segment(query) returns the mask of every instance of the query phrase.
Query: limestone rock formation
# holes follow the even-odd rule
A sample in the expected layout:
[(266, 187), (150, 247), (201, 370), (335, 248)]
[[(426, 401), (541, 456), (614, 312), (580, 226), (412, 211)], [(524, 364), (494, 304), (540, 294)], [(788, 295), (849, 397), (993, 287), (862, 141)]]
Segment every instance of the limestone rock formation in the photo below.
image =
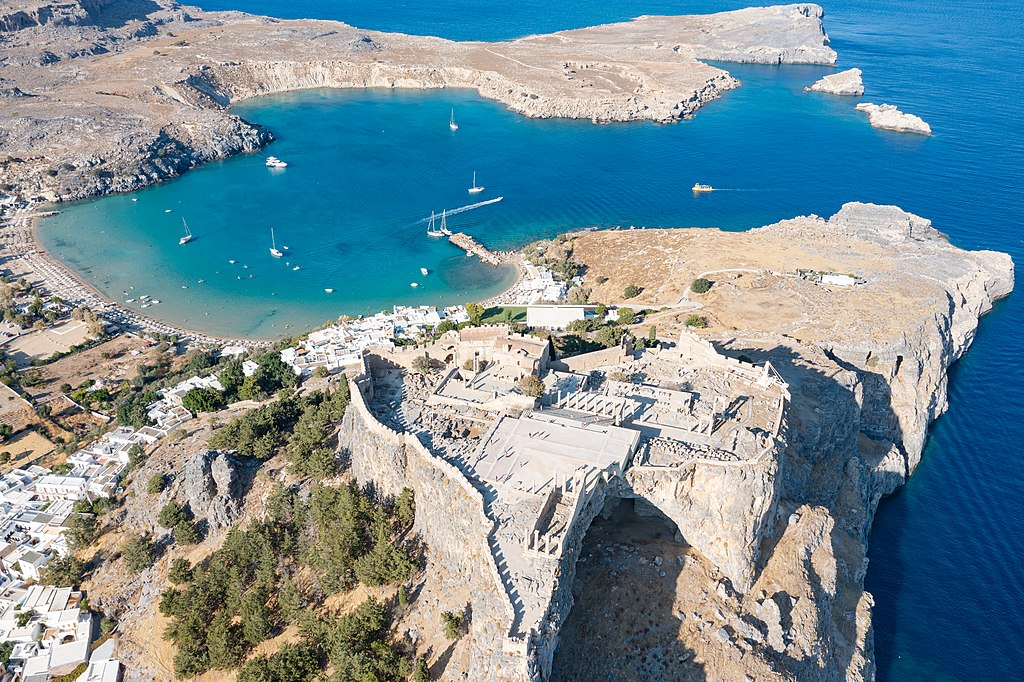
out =
[(853, 68), (848, 70), (824, 76), (824, 77), (804, 90), (842, 96), (859, 96), (864, 94), (861, 69)]
[(881, 129), (925, 135), (932, 135), (931, 127), (918, 116), (902, 112), (895, 105), (885, 104), (878, 105), (871, 103), (859, 103), (854, 109), (867, 113), (869, 117), (869, 122), (871, 126)]
[(186, 502), (197, 518), (206, 518), (211, 530), (215, 531), (229, 526), (237, 519), (244, 490), (243, 479), (243, 465), (236, 457), (222, 452), (207, 450), (196, 453), (188, 460), (172, 490), (173, 496), (180, 501)]

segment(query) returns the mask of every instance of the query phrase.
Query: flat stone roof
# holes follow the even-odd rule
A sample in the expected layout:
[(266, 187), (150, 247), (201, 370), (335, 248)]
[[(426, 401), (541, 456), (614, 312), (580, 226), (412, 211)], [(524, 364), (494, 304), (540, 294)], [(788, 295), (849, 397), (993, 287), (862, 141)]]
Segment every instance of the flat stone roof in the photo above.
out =
[(584, 422), (560, 416), (534, 412), (518, 418), (504, 416), (499, 419), (476, 451), (473, 465), (480, 478), (496, 486), (510, 487), (531, 492), (538, 492), (554, 482), (555, 478), (563, 480), (588, 469), (605, 470), (616, 466), (622, 470), (637, 447), (640, 436), (639, 432), (606, 424)]

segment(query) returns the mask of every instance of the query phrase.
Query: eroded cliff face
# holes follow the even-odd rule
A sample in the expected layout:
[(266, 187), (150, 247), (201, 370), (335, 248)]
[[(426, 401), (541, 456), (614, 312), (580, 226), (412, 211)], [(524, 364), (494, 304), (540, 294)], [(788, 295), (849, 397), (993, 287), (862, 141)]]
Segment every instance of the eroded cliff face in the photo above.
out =
[(675, 523), (681, 536), (723, 572), (739, 592), (746, 592), (753, 582), (765, 531), (769, 529), (775, 517), (777, 502), (777, 453), (772, 452), (753, 462), (721, 463), (694, 462), (675, 469), (636, 466), (628, 470), (626, 476), (628, 484), (620, 493), (626, 497), (638, 497), (648, 501)]

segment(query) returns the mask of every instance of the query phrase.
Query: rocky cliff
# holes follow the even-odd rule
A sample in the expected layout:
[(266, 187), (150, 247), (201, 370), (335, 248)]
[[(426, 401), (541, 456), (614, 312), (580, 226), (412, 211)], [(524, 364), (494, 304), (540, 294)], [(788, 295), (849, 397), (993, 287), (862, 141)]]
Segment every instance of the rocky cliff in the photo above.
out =
[(6, 34), (1, 53), (0, 93), (12, 115), (0, 120), (0, 161), (7, 192), (60, 201), (137, 188), (211, 160), (257, 149), (271, 139), (270, 134), (231, 115), (226, 108), (241, 99), (269, 93), (317, 87), (470, 88), (526, 116), (583, 118), (598, 121), (650, 120), (671, 122), (688, 116), (739, 83), (726, 72), (698, 60), (709, 59), (759, 63), (834, 63), (836, 57), (821, 26), (821, 7), (806, 4), (750, 9), (703, 16), (644, 17), (628, 22), (494, 43), (466, 42), (365, 31), (336, 22), (275, 20), (236, 13), (207, 13), (169, 1), (109, 3), (94, 0), (60, 6), (67, 17), (56, 21), (57, 5), (38, 3), (11, 8), (0, 22)]
[[(902, 484), (920, 462), (929, 424), (946, 409), (947, 368), (971, 346), (980, 317), (1013, 288), (1014, 267), (1005, 253), (960, 251), (925, 219), (890, 206), (851, 203), (829, 219), (805, 216), (739, 234), (692, 230), (588, 233), (572, 239), (573, 256), (587, 266), (587, 284), (621, 291), (623, 262), (630, 262), (629, 281), (645, 288), (644, 307), (675, 300), (698, 273), (714, 272), (711, 292), (690, 298), (710, 322), (707, 334), (725, 354), (770, 361), (789, 385), (793, 397), (787, 409), (786, 445), (773, 462), (778, 469), (725, 482), (681, 470), (673, 481), (656, 481), (641, 467), (626, 474), (631, 487), (668, 515), (688, 542), (712, 563), (696, 596), (681, 593), (672, 609), (685, 622), (678, 636), (708, 679), (872, 680), (871, 595), (863, 590), (869, 529), (879, 500)], [(743, 556), (750, 557), (750, 588), (721, 580)], [(748, 535), (750, 513), (766, 508), (765, 531), (759, 540)], [(816, 281), (819, 272), (851, 273), (858, 283), (847, 286)], [(658, 331), (671, 330), (672, 319), (688, 316), (692, 309), (657, 317)], [(672, 671), (655, 668), (651, 678), (672, 679)], [(709, 538), (702, 527), (715, 529)]]

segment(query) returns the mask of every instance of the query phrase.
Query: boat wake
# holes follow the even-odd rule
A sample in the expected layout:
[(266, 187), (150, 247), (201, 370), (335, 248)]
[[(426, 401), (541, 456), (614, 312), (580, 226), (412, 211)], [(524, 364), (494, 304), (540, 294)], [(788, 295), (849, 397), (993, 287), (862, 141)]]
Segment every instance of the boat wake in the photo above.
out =
[[(503, 200), (503, 197), (498, 197), (496, 198), (476, 203), (445, 211), (448, 217), (450, 216), (469, 211), (491, 204), (499, 202)], [(419, 223), (426, 223), (431, 219), (428, 217), (420, 220)]]

